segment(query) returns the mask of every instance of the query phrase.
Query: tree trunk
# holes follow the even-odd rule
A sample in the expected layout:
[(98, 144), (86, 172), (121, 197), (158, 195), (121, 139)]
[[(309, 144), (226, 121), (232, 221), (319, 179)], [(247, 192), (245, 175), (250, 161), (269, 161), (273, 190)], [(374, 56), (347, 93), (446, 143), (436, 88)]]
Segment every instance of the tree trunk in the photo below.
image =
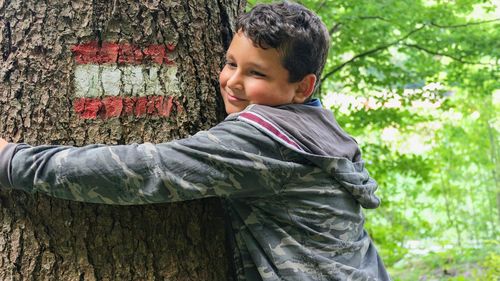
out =
[[(138, 142), (162, 142), (188, 136), (215, 124), (223, 117), (221, 100), (218, 94), (218, 74), (226, 48), (230, 41), (235, 18), (245, 5), (244, 1), (215, 0), (197, 1), (171, 0), (167, 1), (149, 0), (133, 1), (76, 0), (70, 1), (0, 0), (0, 134), (11, 141), (35, 144), (66, 144), (79, 146), (92, 143), (123, 144)], [(229, 280), (229, 256), (226, 252), (223, 211), (217, 199), (171, 204), (160, 204), (144, 206), (117, 206), (85, 204), (18, 192), (0, 191), (0, 280)]]

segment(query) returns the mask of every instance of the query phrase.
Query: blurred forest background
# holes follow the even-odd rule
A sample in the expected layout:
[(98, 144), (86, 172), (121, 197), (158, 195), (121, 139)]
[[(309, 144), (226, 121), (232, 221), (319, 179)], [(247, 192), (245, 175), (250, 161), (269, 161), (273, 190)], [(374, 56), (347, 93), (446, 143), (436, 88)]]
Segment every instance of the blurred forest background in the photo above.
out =
[[(500, 280), (500, 155), (499, 151), (500, 121), (498, 114), (500, 107), (500, 1), (443, 0), (325, 1), (299, 1), (317, 13), (329, 28), (332, 41), (330, 55), (323, 75), (320, 95), (324, 105), (334, 111), (341, 126), (359, 141), (368, 169), (380, 186), (377, 193), (383, 202), (379, 209), (366, 211), (367, 228), (395, 280)], [(248, 1), (248, 7), (271, 1)]]

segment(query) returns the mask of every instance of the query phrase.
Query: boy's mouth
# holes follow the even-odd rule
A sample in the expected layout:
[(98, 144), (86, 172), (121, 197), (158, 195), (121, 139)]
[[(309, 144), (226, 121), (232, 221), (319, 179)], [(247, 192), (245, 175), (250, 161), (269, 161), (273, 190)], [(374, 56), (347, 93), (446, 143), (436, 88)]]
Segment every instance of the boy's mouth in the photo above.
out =
[(237, 97), (233, 95), (227, 91), (226, 92), (227, 100), (230, 101), (234, 102), (241, 101), (239, 102), (244, 101), (246, 100)]

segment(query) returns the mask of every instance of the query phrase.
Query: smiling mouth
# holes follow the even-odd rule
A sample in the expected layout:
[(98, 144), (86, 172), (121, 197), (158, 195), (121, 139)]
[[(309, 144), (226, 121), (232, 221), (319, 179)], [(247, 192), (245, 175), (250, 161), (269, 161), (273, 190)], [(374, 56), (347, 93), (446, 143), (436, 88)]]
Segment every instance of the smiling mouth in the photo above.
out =
[(227, 100), (230, 101), (238, 101), (242, 102), (240, 101), (244, 101), (246, 100), (237, 97), (233, 95), (226, 91)]

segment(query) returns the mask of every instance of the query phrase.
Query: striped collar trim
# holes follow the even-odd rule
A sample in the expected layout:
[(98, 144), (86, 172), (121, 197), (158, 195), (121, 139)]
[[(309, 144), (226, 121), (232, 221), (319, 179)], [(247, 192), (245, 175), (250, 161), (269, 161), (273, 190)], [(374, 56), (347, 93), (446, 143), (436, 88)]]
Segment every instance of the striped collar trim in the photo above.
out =
[(304, 151), (296, 142), (291, 139), (281, 130), (262, 116), (254, 112), (244, 111), (237, 117), (237, 119), (248, 123), (260, 129), (280, 142), (286, 146), (292, 149), (297, 150)]

